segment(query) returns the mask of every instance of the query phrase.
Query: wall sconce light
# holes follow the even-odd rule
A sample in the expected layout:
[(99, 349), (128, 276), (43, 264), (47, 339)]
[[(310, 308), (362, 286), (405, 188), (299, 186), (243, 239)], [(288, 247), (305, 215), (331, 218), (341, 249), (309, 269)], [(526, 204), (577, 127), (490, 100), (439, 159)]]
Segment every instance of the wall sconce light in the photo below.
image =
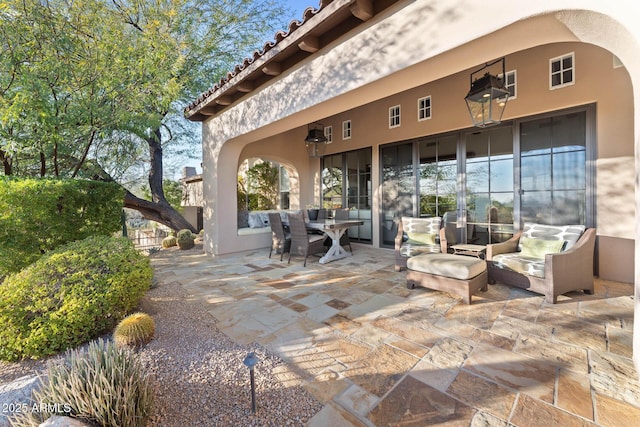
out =
[[(505, 57), (486, 64), (478, 70), (471, 73), (470, 78), (470, 90), (465, 98), (466, 103), (474, 126), (483, 128), (501, 123), (502, 116), (509, 96), (509, 92), (504, 85), (505, 71)], [(502, 63), (502, 78), (487, 72), (481, 77), (474, 80), (474, 75), (500, 62)]]
[(324, 126), (320, 123), (316, 122), (308, 125), (308, 134), (305, 139), (305, 143), (306, 147), (309, 157), (314, 158), (319, 158), (324, 155), (325, 147), (328, 141), (324, 133)]

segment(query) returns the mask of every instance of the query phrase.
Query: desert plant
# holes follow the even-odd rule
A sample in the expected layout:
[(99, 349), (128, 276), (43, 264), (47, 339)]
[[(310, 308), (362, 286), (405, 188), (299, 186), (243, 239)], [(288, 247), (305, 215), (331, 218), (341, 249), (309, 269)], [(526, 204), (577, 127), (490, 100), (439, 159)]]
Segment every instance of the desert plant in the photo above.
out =
[(138, 312), (125, 317), (116, 327), (113, 336), (114, 341), (118, 347), (131, 347), (136, 348), (146, 344), (153, 338), (155, 331), (155, 324), (151, 316), (145, 313)]
[(169, 248), (177, 245), (177, 238), (174, 236), (168, 236), (162, 240), (162, 247), (165, 248)]
[(149, 258), (136, 251), (129, 239), (98, 236), (68, 244), (50, 253), (19, 273), (8, 276), (0, 286), (0, 359), (15, 360), (25, 357), (37, 358), (55, 354), (83, 343), (113, 330), (118, 321), (137, 306), (141, 297), (151, 285), (152, 272)]
[(180, 249), (190, 249), (194, 247), (194, 237), (191, 231), (187, 229), (183, 229), (178, 232), (177, 237), (177, 243)]
[(33, 400), (48, 410), (20, 413), (11, 420), (13, 426), (23, 427), (30, 426), (37, 426), (46, 419), (53, 415), (69, 416), (101, 426), (128, 427), (144, 426), (149, 418), (153, 404), (153, 397), (151, 377), (144, 368), (136, 354), (126, 349), (120, 349), (112, 342), (99, 340), (90, 343), (86, 349), (70, 351), (64, 361), (59, 360), (48, 363), (46, 376), (41, 378), (40, 387), (33, 392)]

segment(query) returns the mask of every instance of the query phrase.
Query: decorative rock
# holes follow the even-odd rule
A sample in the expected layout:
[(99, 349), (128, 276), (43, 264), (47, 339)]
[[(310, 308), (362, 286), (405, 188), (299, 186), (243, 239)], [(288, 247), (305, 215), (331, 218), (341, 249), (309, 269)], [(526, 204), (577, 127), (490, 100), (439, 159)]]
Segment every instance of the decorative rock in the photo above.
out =
[(91, 427), (91, 425), (74, 418), (63, 416), (54, 415), (48, 419), (44, 422), (39, 425), (39, 427)]
[(6, 404), (7, 412), (4, 411), (0, 412), (0, 427), (9, 427), (10, 425), (8, 418), (18, 411), (10, 410), (13, 408), (17, 408), (26, 405), (30, 406), (32, 402), (31, 397), (32, 391), (36, 388), (39, 383), (38, 376), (31, 376), (27, 375), (19, 378), (7, 384), (0, 384), (0, 404), (4, 409)]

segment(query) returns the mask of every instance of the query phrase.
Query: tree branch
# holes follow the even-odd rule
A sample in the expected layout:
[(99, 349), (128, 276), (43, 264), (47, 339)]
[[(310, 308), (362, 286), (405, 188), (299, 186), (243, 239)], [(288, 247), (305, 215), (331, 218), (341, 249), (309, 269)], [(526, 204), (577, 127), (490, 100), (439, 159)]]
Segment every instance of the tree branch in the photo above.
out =
[(97, 130), (93, 129), (90, 136), (88, 144), (86, 145), (84, 150), (83, 151), (82, 156), (77, 163), (75, 168), (72, 174), (72, 178), (75, 178), (83, 165), (88, 155), (91, 146), (92, 146)]

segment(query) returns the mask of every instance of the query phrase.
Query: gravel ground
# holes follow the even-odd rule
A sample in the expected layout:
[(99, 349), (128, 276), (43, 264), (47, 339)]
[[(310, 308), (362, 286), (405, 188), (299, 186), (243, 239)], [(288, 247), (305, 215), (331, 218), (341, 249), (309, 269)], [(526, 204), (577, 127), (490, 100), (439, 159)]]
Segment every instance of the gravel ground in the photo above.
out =
[[(148, 293), (143, 308), (153, 316), (156, 322), (156, 338), (140, 352), (143, 360), (154, 374), (159, 384), (152, 426), (301, 426), (321, 409), (322, 405), (300, 386), (286, 388), (271, 372), (283, 363), (278, 357), (258, 345), (239, 345), (217, 330), (214, 319), (199, 301), (189, 300), (184, 290), (176, 283), (159, 284)], [(257, 412), (252, 415), (249, 370), (241, 363), (249, 351), (254, 351), (260, 360), (255, 369)]]
[[(214, 318), (206, 311), (202, 302), (190, 298), (179, 284), (174, 282), (161, 282), (148, 292), (141, 305), (142, 310), (152, 315), (156, 324), (155, 338), (139, 352), (143, 362), (153, 374), (157, 385), (154, 412), (149, 426), (197, 427), (202, 426), (302, 426), (323, 407), (300, 385), (286, 385), (279, 381), (273, 372), (285, 368), (281, 359), (258, 345), (240, 345), (234, 342), (216, 328)], [(9, 382), (16, 378), (42, 371), (46, 361), (24, 361), (19, 363), (0, 363), (0, 383)], [(257, 411), (254, 415), (251, 410), (250, 378), (249, 370), (241, 363), (249, 351), (254, 351), (260, 360), (255, 369)]]

